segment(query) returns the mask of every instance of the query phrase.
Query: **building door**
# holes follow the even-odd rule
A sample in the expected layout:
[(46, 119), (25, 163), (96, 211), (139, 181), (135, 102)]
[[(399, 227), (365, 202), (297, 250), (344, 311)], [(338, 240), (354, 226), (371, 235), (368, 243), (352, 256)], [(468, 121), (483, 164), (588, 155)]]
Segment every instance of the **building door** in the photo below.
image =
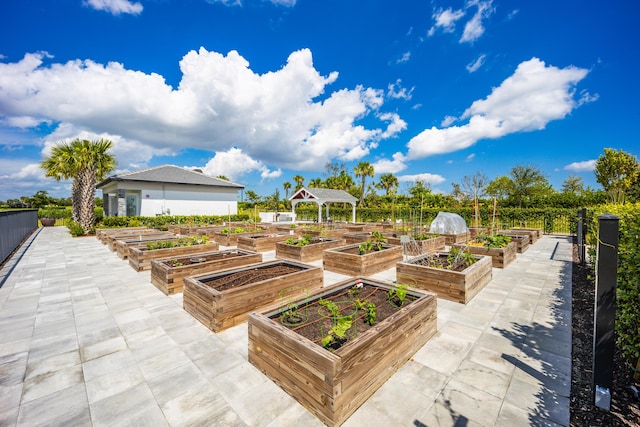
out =
[(137, 216), (139, 215), (138, 208), (138, 194), (126, 194), (126, 216)]

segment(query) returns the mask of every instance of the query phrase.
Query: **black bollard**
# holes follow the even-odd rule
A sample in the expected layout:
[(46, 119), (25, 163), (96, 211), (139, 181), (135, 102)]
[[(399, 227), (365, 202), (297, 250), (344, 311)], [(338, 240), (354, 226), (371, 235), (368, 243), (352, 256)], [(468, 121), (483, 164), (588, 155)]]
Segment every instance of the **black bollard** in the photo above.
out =
[(596, 289), (594, 313), (593, 370), (593, 380), (594, 402), (597, 407), (609, 411), (611, 402), (611, 388), (613, 384), (613, 366), (615, 343), (615, 332), (616, 289), (618, 257), (618, 241), (619, 217), (611, 214), (605, 214), (598, 217), (599, 225), (596, 272)]

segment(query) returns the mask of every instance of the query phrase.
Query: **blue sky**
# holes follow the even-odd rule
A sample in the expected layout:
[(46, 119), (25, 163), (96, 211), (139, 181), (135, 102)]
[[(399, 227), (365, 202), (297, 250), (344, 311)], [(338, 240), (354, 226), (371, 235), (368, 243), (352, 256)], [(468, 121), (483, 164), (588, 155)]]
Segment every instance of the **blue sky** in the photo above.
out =
[(211, 175), (224, 175), (261, 195), (270, 195), (293, 177), (326, 178), (326, 162), (344, 163), (350, 172), (359, 161), (371, 162), (377, 175), (392, 172), (401, 180), (401, 192), (420, 180), (439, 192), (449, 193), (452, 183), (480, 171), (492, 179), (506, 174), (517, 164), (539, 167), (557, 190), (570, 173), (582, 177), (585, 184), (598, 189), (592, 165), (606, 146), (640, 155), (636, 126), (640, 118), (637, 41), (640, 4), (636, 2), (477, 0), (389, 1), (233, 0), (4, 0), (0, 6), (0, 201), (45, 190), (54, 197), (69, 197), (71, 184), (44, 178), (38, 164), (55, 143), (76, 138), (113, 140), (119, 173), (164, 164), (201, 168)]

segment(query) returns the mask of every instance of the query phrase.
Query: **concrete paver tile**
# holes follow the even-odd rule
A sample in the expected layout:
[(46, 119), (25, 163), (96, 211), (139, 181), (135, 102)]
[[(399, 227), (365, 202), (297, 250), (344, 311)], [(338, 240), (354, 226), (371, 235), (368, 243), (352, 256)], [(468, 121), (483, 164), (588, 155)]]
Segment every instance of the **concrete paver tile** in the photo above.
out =
[(24, 383), (23, 393), (21, 405), (67, 388), (83, 383), (84, 381), (81, 364), (77, 365), (26, 379)]
[(73, 386), (25, 403), (20, 408), (18, 420), (18, 425), (30, 426), (43, 425), (88, 425), (82, 420), (90, 422), (89, 407), (87, 400), (86, 390), (84, 384), (77, 384)]

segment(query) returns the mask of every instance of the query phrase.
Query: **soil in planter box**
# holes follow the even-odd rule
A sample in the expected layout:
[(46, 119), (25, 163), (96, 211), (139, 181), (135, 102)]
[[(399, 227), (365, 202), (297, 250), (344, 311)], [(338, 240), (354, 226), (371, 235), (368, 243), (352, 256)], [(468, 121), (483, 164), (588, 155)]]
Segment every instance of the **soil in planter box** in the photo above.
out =
[(187, 257), (182, 257), (163, 261), (162, 263), (170, 267), (184, 266), (217, 260), (233, 258), (246, 255), (246, 253), (234, 252), (224, 252), (205, 256), (195, 255)]
[(199, 281), (221, 292), (225, 290), (246, 285), (253, 283), (278, 277), (297, 272), (305, 268), (292, 265), (277, 264), (275, 265), (252, 268), (224, 275), (219, 275), (209, 278), (198, 278)]
[(470, 266), (466, 264), (465, 259), (459, 259), (452, 264), (449, 261), (447, 255), (436, 254), (438, 255), (434, 255), (409, 261), (410, 263), (427, 267), (440, 268), (445, 269), (451, 271), (461, 272)]
[[(344, 339), (337, 339), (338, 346), (327, 346), (334, 350), (345, 343), (370, 329), (377, 324), (398, 311), (402, 307), (389, 298), (388, 289), (364, 283), (361, 286), (355, 294), (352, 288), (343, 289), (335, 293), (310, 302), (301, 301), (294, 312), (298, 320), (289, 318), (286, 310), (271, 317), (274, 320), (317, 344), (322, 346), (321, 340), (335, 324), (334, 316), (327, 308), (320, 304), (320, 300), (327, 300), (336, 304), (339, 308), (340, 312), (339, 316), (352, 316), (355, 312), (355, 318)], [(373, 326), (368, 323), (366, 315), (366, 306), (369, 302), (376, 305), (376, 318)], [(407, 305), (418, 298), (413, 295), (407, 294), (402, 305)], [(357, 299), (365, 304), (365, 308), (358, 310), (355, 305)]]

